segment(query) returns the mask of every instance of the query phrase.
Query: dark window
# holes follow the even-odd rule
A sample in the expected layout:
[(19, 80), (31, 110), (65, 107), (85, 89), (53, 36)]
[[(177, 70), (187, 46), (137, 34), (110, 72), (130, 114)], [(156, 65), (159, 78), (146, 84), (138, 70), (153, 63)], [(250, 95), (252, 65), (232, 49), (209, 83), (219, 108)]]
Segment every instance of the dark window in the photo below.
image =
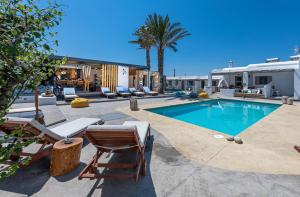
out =
[(176, 87), (178, 85), (179, 81), (177, 79), (175, 82)]
[(212, 81), (212, 86), (217, 86), (217, 85), (216, 81)]
[(168, 82), (169, 87), (170, 86), (172, 85), (172, 81), (170, 79)]
[(242, 87), (242, 77), (240, 76), (235, 76), (235, 86), (238, 87)]
[(188, 81), (188, 86), (194, 86), (194, 81)]
[(265, 85), (271, 82), (272, 80), (272, 76), (256, 76), (255, 79), (255, 84), (258, 85)]

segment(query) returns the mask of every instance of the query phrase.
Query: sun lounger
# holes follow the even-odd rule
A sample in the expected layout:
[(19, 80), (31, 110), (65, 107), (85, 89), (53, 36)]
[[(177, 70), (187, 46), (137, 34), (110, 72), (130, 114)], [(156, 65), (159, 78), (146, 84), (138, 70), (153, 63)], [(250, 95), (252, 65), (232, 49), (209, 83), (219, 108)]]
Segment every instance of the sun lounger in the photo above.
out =
[(117, 86), (116, 89), (117, 94), (123, 97), (130, 97), (131, 95), (131, 94), (128, 90), (128, 88), (120, 86)]
[(80, 96), (76, 95), (75, 90), (75, 88), (63, 88), (63, 95), (65, 100), (67, 101), (72, 100), (79, 97)]
[(157, 96), (158, 94), (158, 92), (152, 91), (149, 89), (149, 87), (144, 86), (143, 88), (143, 92), (144, 91), (146, 95)]
[(142, 97), (146, 94), (144, 92), (138, 91), (137, 92), (136, 88), (129, 88), (129, 92), (133, 95)]
[[(146, 162), (144, 156), (145, 149), (147, 141), (150, 135), (150, 125), (148, 122), (140, 121), (127, 121), (122, 125), (112, 125), (90, 126), (86, 130), (86, 136), (90, 142), (94, 145), (97, 150), (92, 160), (84, 169), (79, 175), (79, 179), (86, 178), (93, 179), (98, 178), (118, 178), (116, 179), (132, 178), (136, 181), (138, 180), (141, 169), (142, 171), (142, 175), (146, 175)], [(129, 150), (134, 151), (137, 156), (134, 163), (98, 163), (98, 159), (100, 158), (103, 153), (113, 153), (115, 152), (122, 153)], [(127, 169), (131, 168), (136, 170), (134, 173), (118, 174), (101, 174), (97, 172), (97, 168), (101, 167), (106, 168), (118, 168)]]
[(101, 90), (103, 94), (104, 95), (108, 98), (112, 98), (117, 96), (117, 94), (116, 93), (112, 93), (108, 87), (101, 87)]
[(46, 145), (50, 144), (52, 145), (56, 142), (67, 137), (69, 138), (74, 137), (79, 137), (84, 135), (85, 130), (89, 125), (98, 124), (103, 124), (103, 120), (95, 118), (80, 118), (75, 120), (50, 129), (41, 124), (33, 119), (26, 118), (8, 117), (3, 124), (0, 125), (0, 130), (8, 134), (16, 129), (20, 129), (22, 128), (24, 132), (29, 135), (34, 136), (40, 136), (42, 139), (42, 145), (36, 153), (30, 153), (24, 152), (20, 155), (25, 156), (31, 156), (31, 162), (35, 161), (45, 156), (49, 155), (49, 153), (52, 148), (52, 146), (46, 148)]

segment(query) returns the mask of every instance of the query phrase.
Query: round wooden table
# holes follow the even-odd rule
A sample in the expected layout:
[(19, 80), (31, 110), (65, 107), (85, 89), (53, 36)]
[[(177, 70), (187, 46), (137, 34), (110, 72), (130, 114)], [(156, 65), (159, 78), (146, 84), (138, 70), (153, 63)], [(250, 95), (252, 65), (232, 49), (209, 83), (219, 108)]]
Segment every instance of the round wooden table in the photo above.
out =
[(80, 162), (80, 158), (81, 150), (83, 142), (83, 138), (72, 138), (72, 143), (70, 144), (65, 144), (63, 139), (59, 141), (54, 144), (51, 156), (51, 160), (50, 171), (51, 176), (60, 176), (68, 173), (74, 170), (78, 166)]

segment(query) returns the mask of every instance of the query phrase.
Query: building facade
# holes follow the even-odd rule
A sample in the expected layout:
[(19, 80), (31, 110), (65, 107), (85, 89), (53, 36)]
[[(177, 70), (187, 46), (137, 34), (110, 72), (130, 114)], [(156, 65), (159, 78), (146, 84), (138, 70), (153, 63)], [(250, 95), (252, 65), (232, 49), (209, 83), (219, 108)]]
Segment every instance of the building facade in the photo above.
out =
[[(197, 92), (201, 90), (204, 90), (208, 85), (208, 76), (179, 76), (175, 77), (167, 77), (166, 79), (167, 87), (166, 85), (167, 90), (173, 91), (176, 90), (190, 91)], [(213, 76), (212, 79), (212, 85), (214, 93), (216, 90), (217, 92), (217, 86), (220, 79), (221, 79), (220, 76)]]
[[(146, 66), (142, 65), (131, 64), (125, 63), (104, 61), (100, 60), (87, 59), (71, 57), (66, 57), (67, 59), (66, 63), (58, 68), (57, 69), (53, 78), (53, 86), (59, 86), (60, 88), (67, 87), (73, 87), (79, 92), (96, 92), (100, 91), (101, 87), (108, 87), (113, 93), (117, 86), (130, 87), (134, 87), (138, 89), (141, 85), (144, 86), (148, 86), (148, 80), (151, 79), (151, 89), (156, 90), (158, 86), (158, 76), (157, 72), (149, 72)], [(61, 56), (55, 56), (55, 58), (60, 59), (64, 58)]]
[(223, 91), (229, 96), (233, 96), (235, 92), (239, 91), (243, 89), (255, 91), (259, 89), (265, 98), (277, 97), (286, 96), (293, 97), (296, 99), (300, 99), (300, 83), (299, 56), (292, 56), (289, 61), (281, 61), (277, 58), (268, 59), (265, 63), (251, 64), (247, 66), (243, 67), (231, 67), (219, 69), (215, 69), (210, 72), (213, 77), (214, 75), (223, 76), (223, 78), (226, 90)]

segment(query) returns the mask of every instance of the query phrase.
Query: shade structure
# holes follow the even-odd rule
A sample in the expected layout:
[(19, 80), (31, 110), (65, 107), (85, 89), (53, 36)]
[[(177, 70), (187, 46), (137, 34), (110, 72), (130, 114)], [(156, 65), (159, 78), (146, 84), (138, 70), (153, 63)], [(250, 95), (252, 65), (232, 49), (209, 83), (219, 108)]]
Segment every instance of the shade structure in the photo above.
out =
[(243, 89), (248, 89), (248, 87), (249, 81), (248, 72), (243, 72)]

